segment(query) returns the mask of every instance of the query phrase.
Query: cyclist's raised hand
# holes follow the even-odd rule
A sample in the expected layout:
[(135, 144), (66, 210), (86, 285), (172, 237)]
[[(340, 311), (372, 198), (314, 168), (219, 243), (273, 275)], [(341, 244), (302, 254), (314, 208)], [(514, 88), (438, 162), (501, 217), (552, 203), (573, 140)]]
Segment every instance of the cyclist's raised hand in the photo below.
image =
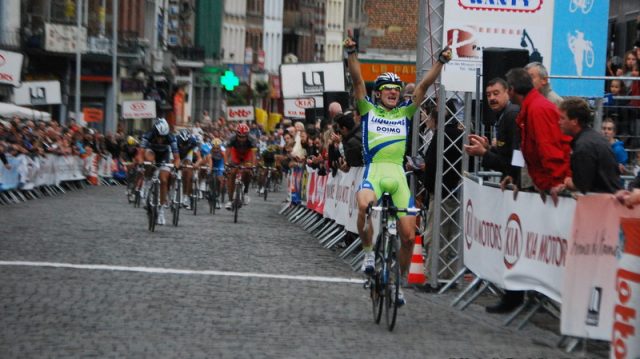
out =
[(343, 45), (345, 49), (345, 50), (349, 51), (355, 49), (357, 45), (357, 44), (353, 39), (352, 31), (353, 30), (349, 29), (347, 38), (344, 40)]

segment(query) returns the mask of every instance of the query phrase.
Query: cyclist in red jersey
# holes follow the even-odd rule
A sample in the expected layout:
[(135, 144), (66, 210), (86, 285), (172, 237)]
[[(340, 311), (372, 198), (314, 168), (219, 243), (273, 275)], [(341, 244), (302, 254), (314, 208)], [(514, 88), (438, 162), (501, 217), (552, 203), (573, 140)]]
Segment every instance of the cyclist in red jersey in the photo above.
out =
[[(249, 136), (249, 126), (245, 124), (238, 124), (235, 135), (230, 138), (225, 151), (226, 157), (226, 163), (232, 166), (238, 166), (255, 167), (257, 163), (257, 159), (256, 155), (257, 147), (256, 142), (253, 138)], [(235, 187), (235, 178), (238, 168), (231, 168), (227, 173), (227, 182), (228, 198), (232, 200)], [(242, 177), (244, 184), (244, 197), (245, 205), (249, 204), (249, 199), (248, 192), (250, 183), (252, 176), (252, 169), (243, 169)], [(225, 205), (225, 209), (232, 210), (232, 202), (229, 201)]]

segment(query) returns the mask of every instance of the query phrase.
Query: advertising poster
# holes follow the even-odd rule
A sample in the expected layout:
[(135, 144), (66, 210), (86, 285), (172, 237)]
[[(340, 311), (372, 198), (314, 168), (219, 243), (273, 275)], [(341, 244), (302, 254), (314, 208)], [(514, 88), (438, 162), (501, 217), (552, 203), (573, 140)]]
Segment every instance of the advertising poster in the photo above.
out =
[(442, 82), (448, 91), (456, 91), (475, 92), (476, 84), (476, 69), (482, 68), (482, 49), (490, 47), (496, 47), (520, 49), (528, 49), (531, 61), (539, 61), (549, 68), (551, 61), (551, 43), (552, 37), (554, 0), (496, 1), (452, 0), (445, 2), (443, 43), (449, 44), (453, 52), (453, 57), (442, 73)]
[[(606, 66), (607, 32), (609, 8), (609, 1), (597, 0), (571, 0), (567, 1), (556, 1), (555, 8), (553, 31), (553, 56), (550, 74), (555, 75), (586, 76), (604, 76)], [(602, 97), (604, 93), (604, 80), (587, 80), (551, 79), (553, 91), (562, 96)]]

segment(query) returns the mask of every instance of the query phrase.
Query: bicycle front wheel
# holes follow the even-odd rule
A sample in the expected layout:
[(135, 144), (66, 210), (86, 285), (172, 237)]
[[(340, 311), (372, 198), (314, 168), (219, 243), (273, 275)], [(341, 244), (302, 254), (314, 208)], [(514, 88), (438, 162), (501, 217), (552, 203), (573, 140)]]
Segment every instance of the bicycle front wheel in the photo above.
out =
[(197, 205), (199, 192), (197, 180), (196, 181), (194, 176), (194, 181), (192, 181), (192, 204), (193, 214), (197, 216)]
[[(401, 281), (400, 272), (400, 265), (396, 257), (396, 252), (390, 248), (385, 259), (385, 269), (387, 276), (387, 281), (385, 287), (384, 302), (386, 324), (389, 331), (393, 330), (396, 322), (398, 303), (398, 295), (400, 288)], [(397, 240), (394, 236), (389, 236), (389, 248)]]
[(240, 185), (236, 185), (235, 193), (234, 206), (233, 204), (234, 210), (234, 223), (237, 223), (239, 210), (242, 200), (242, 196), (241, 194), (243, 190)]
[(158, 215), (158, 204), (159, 206), (158, 185), (155, 183), (153, 183), (147, 196), (147, 207), (149, 230), (154, 233)]
[(175, 184), (174, 192), (174, 200), (172, 204), (173, 214), (173, 225), (178, 227), (180, 208), (181, 210), (181, 200), (182, 188), (181, 183), (178, 179)]
[(269, 186), (270, 188), (270, 182), (271, 182), (269, 177), (268, 176), (263, 187), (264, 195), (264, 201), (266, 201), (268, 196)]

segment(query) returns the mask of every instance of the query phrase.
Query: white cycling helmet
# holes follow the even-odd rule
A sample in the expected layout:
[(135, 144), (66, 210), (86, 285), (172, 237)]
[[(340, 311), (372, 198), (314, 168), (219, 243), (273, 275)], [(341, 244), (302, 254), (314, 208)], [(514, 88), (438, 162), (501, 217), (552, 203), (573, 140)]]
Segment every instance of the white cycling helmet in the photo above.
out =
[(159, 118), (155, 120), (154, 126), (159, 135), (164, 136), (168, 135), (170, 131), (169, 125), (165, 119), (163, 118)]

